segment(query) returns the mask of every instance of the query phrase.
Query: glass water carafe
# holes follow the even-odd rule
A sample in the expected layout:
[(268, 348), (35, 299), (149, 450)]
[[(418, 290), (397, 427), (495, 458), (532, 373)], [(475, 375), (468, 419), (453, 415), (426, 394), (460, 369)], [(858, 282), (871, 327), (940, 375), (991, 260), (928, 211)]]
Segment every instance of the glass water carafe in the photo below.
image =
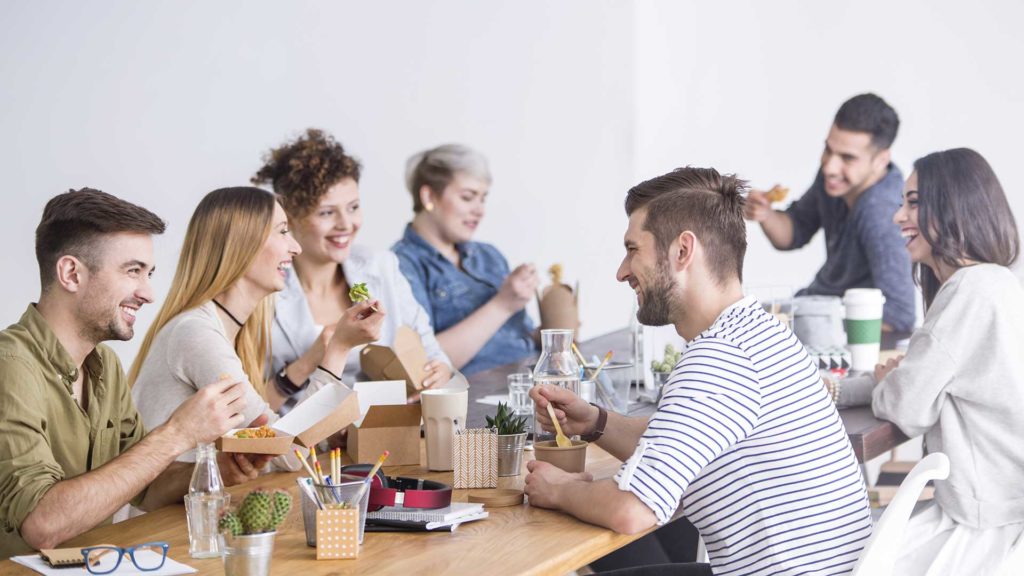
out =
[[(572, 347), (574, 331), (570, 329), (550, 329), (541, 331), (542, 353), (533, 372), (534, 385), (545, 385), (558, 386), (569, 390), (578, 395), (580, 391), (580, 375), (581, 367), (573, 354)], [(534, 429), (535, 441), (554, 440), (554, 433), (542, 430), (538, 425), (535, 415)]]

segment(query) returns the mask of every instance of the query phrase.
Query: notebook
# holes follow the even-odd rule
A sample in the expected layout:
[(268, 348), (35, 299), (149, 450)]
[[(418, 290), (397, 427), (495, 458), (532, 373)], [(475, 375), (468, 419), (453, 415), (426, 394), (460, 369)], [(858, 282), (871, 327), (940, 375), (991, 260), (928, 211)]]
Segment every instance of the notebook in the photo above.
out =
[[(152, 571), (141, 571), (135, 567), (129, 558), (123, 558), (118, 568), (109, 574), (113, 576), (131, 575), (146, 576), (174, 576), (197, 573), (196, 569), (176, 561), (169, 557), (160, 569)], [(9, 559), (46, 576), (90, 576), (83, 564), (77, 567), (72, 565), (66, 567), (52, 568), (39, 554), (34, 555), (14, 556)], [(144, 551), (140, 554), (155, 554), (152, 552)]]
[(61, 567), (84, 566), (84, 557), (81, 552), (81, 548), (64, 548), (60, 549), (44, 549), (40, 550), (40, 556), (52, 567)]
[(469, 503), (453, 502), (449, 507), (437, 509), (415, 509), (395, 507), (385, 507), (377, 511), (367, 513), (367, 520), (389, 520), (430, 523), (450, 523), (465, 516), (475, 515), (483, 512), (483, 504), (477, 503)]
[(455, 532), (459, 525), (468, 522), (484, 519), (489, 516), (489, 512), (483, 511), (478, 513), (461, 516), (454, 520), (447, 522), (423, 522), (398, 520), (366, 519), (365, 531), (373, 532), (420, 531)]

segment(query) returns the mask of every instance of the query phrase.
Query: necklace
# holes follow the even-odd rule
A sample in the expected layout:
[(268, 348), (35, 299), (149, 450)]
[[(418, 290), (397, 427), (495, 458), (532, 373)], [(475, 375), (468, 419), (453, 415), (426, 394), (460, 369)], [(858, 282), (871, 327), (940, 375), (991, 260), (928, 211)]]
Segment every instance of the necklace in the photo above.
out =
[(215, 299), (212, 299), (212, 302), (221, 310), (239, 327), (243, 327), (243, 322), (239, 321), (229, 310)]

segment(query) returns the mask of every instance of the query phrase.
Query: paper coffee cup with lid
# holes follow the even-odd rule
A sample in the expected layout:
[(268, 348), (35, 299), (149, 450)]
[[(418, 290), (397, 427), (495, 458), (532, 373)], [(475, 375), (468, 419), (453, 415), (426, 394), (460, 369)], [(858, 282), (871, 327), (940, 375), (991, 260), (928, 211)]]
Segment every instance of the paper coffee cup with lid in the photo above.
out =
[(847, 344), (851, 357), (851, 369), (855, 371), (872, 371), (879, 360), (883, 309), (885, 299), (880, 289), (872, 288), (854, 288), (846, 291), (843, 298), (845, 310), (845, 329), (847, 337)]

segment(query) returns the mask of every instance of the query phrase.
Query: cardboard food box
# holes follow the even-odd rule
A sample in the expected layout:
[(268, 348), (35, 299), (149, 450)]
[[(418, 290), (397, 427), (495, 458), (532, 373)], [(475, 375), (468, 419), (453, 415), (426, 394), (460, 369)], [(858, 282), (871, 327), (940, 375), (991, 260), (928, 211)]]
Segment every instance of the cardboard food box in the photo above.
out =
[(360, 353), (361, 370), (372, 380), (405, 380), (409, 394), (419, 391), (426, 376), (424, 368), (428, 360), (424, 347), (418, 333), (408, 326), (402, 326), (397, 330), (392, 347), (373, 344), (367, 345)]
[(389, 450), (388, 465), (420, 465), (420, 438), (421, 408), (419, 404), (404, 404), (400, 405), (378, 405), (370, 406), (360, 425), (352, 424), (348, 426), (347, 449), (349, 455), (356, 463), (374, 463), (385, 450)]
[(360, 414), (357, 393), (340, 384), (330, 383), (294, 408), (286, 415), (271, 426), (278, 436), (271, 438), (238, 438), (234, 436), (236, 430), (232, 430), (217, 440), (216, 444), (218, 449), (224, 452), (235, 452), (280, 455), (288, 452), (293, 443), (306, 447), (312, 446), (357, 420)]
[(567, 329), (578, 330), (580, 325), (578, 307), (578, 286), (576, 291), (566, 284), (554, 284), (545, 288), (543, 292), (539, 297), (539, 306), (542, 329)]

